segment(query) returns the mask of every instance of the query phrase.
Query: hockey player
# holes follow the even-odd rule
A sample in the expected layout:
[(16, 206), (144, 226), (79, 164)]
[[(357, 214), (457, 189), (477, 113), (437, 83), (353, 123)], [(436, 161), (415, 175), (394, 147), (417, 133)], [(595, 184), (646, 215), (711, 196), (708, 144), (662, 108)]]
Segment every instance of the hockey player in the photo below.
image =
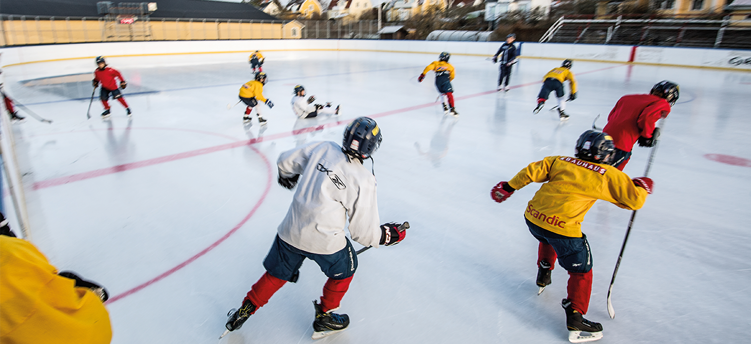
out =
[[(127, 86), (127, 83), (124, 79), (119, 71), (107, 66), (105, 60), (102, 56), (98, 56), (95, 61), (98, 67), (94, 73), (95, 77), (92, 81), (94, 88), (98, 87), (101, 82), (102, 86), (100, 92), (100, 98), (105, 110), (101, 113), (101, 118), (106, 120), (110, 115), (110, 107), (108, 101), (110, 95), (121, 103), (126, 108), (126, 112), (129, 117), (133, 114), (122, 95), (120, 88), (124, 90)], [(119, 88), (116, 82), (119, 78)]]
[(516, 34), (512, 33), (507, 36), (506, 41), (501, 46), (497, 52), (493, 57), (493, 63), (500, 62), (498, 87), (498, 91), (504, 90), (506, 92), (510, 90), (508, 86), (512, 67), (517, 61), (517, 55), (516, 48), (513, 43), (516, 38)]
[(244, 297), (241, 308), (230, 315), (226, 325), (228, 331), (238, 330), (250, 316), (269, 301), (273, 294), (288, 281), (295, 282), (303, 261), (307, 258), (315, 261), (327, 277), (320, 303), (314, 301), (315, 317), (313, 324), (316, 339), (336, 331), (344, 330), (349, 325), (349, 317), (345, 314), (333, 313), (348, 289), (358, 265), (357, 256), (344, 230), (345, 224), (349, 220), (349, 230), (352, 239), (367, 247), (389, 246), (397, 244), (404, 239), (406, 232), (393, 223), (379, 224), (375, 176), (361, 163), (379, 148), (382, 134), (375, 121), (366, 117), (360, 117), (351, 122), (344, 131), (343, 147), (331, 141), (315, 142), (281, 153), (277, 162), (279, 172), (278, 183), (288, 189), (297, 188), (287, 215), (278, 228), (278, 233), (264, 262), (267, 271)]
[[(529, 165), (514, 176), (511, 180), (498, 183), (491, 191), (491, 197), (497, 202), (503, 202), (517, 190), (533, 182), (544, 183), (529, 202), (525, 212), (526, 223), (531, 233), (539, 242), (537, 263), (538, 267), (537, 284), (541, 289), (551, 283), (551, 274), (557, 257), (559, 263), (569, 274), (567, 298), (561, 304), (565, 310), (570, 341), (575, 342), (595, 340), (602, 337), (602, 325), (583, 318), (588, 309), (592, 283), (592, 257), (587, 239), (581, 230), (581, 224), (587, 212), (599, 198), (625, 209), (635, 210), (641, 208), (653, 186), (652, 180), (645, 177), (631, 179), (624, 173), (610, 166), (614, 155), (614, 145), (611, 137), (601, 131), (589, 130), (581, 135), (576, 143), (575, 158), (564, 156), (550, 156)], [(582, 336), (581, 331), (590, 332), (591, 336)]]
[(545, 102), (548, 98), (550, 92), (555, 91), (557, 96), (558, 104), (557, 108), (558, 110), (560, 119), (565, 120), (570, 117), (564, 112), (565, 108), (564, 96), (565, 94), (563, 83), (564, 81), (569, 80), (571, 91), (569, 98), (565, 101), (572, 101), (576, 99), (577, 95), (577, 87), (574, 75), (570, 70), (572, 66), (572, 60), (566, 58), (563, 62), (561, 67), (554, 68), (543, 77), (543, 84), (540, 92), (538, 96), (538, 102), (537, 106), (533, 111), (536, 115), (543, 107)]
[(20, 122), (24, 120), (26, 118), (21, 116), (18, 115), (18, 111), (15, 109), (13, 100), (9, 97), (7, 96), (3, 90), (3, 86), (4, 85), (0, 84), (0, 95), (3, 99), (4, 104), (12, 121), (16, 121)]
[(418, 78), (418, 82), (422, 82), (429, 71), (435, 71), (435, 84), (442, 98), (442, 104), (445, 113), (458, 117), (459, 115), (454, 106), (453, 89), (451, 83), (455, 76), (455, 71), (453, 66), (447, 62), (451, 55), (447, 52), (442, 52), (439, 56), (439, 61), (435, 61), (428, 65), (420, 75)]
[(256, 51), (252, 53), (249, 57), (249, 62), (251, 66), (253, 74), (254, 73), (256, 73), (257, 68), (259, 72), (263, 72), (262, 68), (263, 62), (264, 64), (265, 59), (261, 53), (257, 50)]
[(634, 143), (638, 142), (639, 146), (646, 147), (654, 147), (660, 134), (660, 129), (656, 127), (656, 123), (659, 119), (667, 117), (679, 96), (679, 85), (665, 80), (653, 86), (649, 94), (642, 94), (628, 95), (621, 97), (608, 116), (608, 122), (602, 130), (613, 137), (615, 148), (614, 166), (620, 170), (624, 169), (630, 158)]
[(3, 307), (0, 311), (0, 343), (30, 344), (35, 343), (64, 343), (107, 344), (111, 342), (112, 331), (108, 312), (104, 305), (109, 296), (104, 288), (92, 282), (84, 280), (72, 272), (59, 272), (34, 245), (27, 241), (17, 238), (7, 225), (7, 220), (0, 213), (0, 303)]
[[(263, 87), (266, 83), (267, 77), (266, 73), (260, 72), (255, 75), (255, 79), (244, 84), (239, 91), (239, 98), (246, 106), (245, 113), (243, 119), (246, 122), (250, 122), (252, 119), (251, 113), (253, 109), (257, 107), (259, 100), (265, 103), (270, 109), (274, 106), (273, 102), (263, 96)], [(258, 120), (261, 125), (266, 125), (267, 120), (263, 118), (259, 107), (257, 109), (256, 115), (257, 113)]]
[(315, 97), (312, 95), (305, 100), (306, 90), (302, 85), (296, 85), (294, 88), (294, 95), (291, 101), (292, 108), (296, 116), (302, 119), (310, 118), (314, 118), (320, 115), (338, 115), (340, 108), (339, 104), (335, 109), (331, 107), (331, 103), (327, 103), (325, 106), (320, 104), (311, 104), (315, 101)]

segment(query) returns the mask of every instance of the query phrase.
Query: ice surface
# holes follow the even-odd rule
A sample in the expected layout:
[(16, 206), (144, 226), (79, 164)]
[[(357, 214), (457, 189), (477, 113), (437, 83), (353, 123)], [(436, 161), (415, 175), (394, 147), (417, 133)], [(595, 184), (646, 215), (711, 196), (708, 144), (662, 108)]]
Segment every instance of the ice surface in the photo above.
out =
[[(211, 55), (197, 55), (182, 66), (131, 68), (128, 58), (111, 58), (108, 63), (123, 72), (130, 86), (123, 92), (135, 115), (129, 120), (120, 104), (112, 100), (112, 121), (100, 121), (101, 104), (95, 100), (90, 121), (85, 116), (91, 93), (90, 74), (69, 74), (68, 64), (94, 65), (93, 60), (36, 64), (5, 69), (6, 92), (54, 124), (48, 125), (30, 119), (14, 126), (30, 211), (33, 241), (59, 269), (73, 270), (106, 286), (113, 298), (108, 304), (116, 343), (214, 343), (223, 330), (227, 310), (238, 307), (246, 292), (264, 272), (262, 263), (293, 194), (277, 185), (275, 162), (280, 152), (314, 140), (340, 141), (344, 124), (359, 116), (375, 117), (383, 131), (383, 144), (374, 155), (381, 222), (410, 220), (407, 239), (398, 246), (366, 251), (340, 311), (352, 317), (349, 330), (322, 340), (333, 343), (567, 343), (564, 312), (559, 303), (566, 295), (566, 273), (560, 268), (553, 271), (553, 284), (539, 297), (535, 283), (537, 244), (522, 221), (525, 205), (540, 185), (530, 185), (501, 205), (490, 200), (489, 189), (499, 181), (507, 180), (529, 163), (550, 155), (572, 155), (575, 141), (600, 113), (599, 128), (620, 95), (648, 92), (653, 84), (666, 78), (681, 85), (681, 98), (666, 121), (650, 177), (655, 180), (655, 192), (638, 213), (612, 295), (617, 317), (609, 320), (605, 305), (607, 289), (631, 212), (598, 201), (582, 224), (594, 254), (594, 285), (588, 318), (603, 323), (606, 343), (738, 343), (748, 341), (751, 278), (749, 217), (751, 169), (707, 159), (706, 154), (722, 154), (751, 159), (747, 103), (751, 90), (750, 73), (616, 64), (575, 62), (573, 69), (579, 83), (579, 99), (568, 104), (569, 122), (559, 123), (552, 99), (538, 115), (532, 114), (542, 75), (561, 61), (524, 59), (514, 67), (509, 93), (496, 93), (497, 66), (480, 57), (453, 56), (458, 119), (443, 116), (431, 74), (420, 85), (415, 78), (437, 55), (356, 52), (268, 52), (264, 70), (270, 78), (264, 92), (277, 106), (265, 112), (267, 127), (242, 125), (243, 106), (226, 109), (237, 101), (238, 87), (252, 78), (243, 54), (233, 64), (212, 64)], [(310, 343), (314, 312), (311, 301), (319, 297), (326, 278), (312, 261), (304, 263), (299, 283), (286, 285), (239, 330), (224, 337), (223, 343)], [(342, 104), (341, 117), (297, 121), (289, 105), (295, 84), (301, 84), (319, 100)], [(637, 147), (625, 172), (635, 177), (643, 174), (650, 150)], [(30, 78), (31, 68), (57, 78)]]

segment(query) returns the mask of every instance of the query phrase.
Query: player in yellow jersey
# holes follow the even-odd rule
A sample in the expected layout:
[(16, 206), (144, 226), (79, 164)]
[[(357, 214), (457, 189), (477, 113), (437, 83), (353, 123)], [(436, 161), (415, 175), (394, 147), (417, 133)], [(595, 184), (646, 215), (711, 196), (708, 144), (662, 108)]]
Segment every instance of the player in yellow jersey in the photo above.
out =
[(450, 56), (449, 52), (442, 52), (439, 56), (439, 61), (435, 61), (428, 65), (420, 75), (418, 78), (418, 82), (422, 82), (425, 78), (425, 74), (431, 71), (435, 71), (435, 84), (440, 94), (441, 92), (442, 103), (445, 114), (451, 114), (456, 117), (459, 115), (454, 106), (453, 89), (451, 83), (455, 76), (454, 67), (448, 63)]
[(561, 67), (554, 68), (543, 77), (543, 85), (538, 96), (538, 102), (537, 106), (533, 111), (536, 115), (543, 107), (545, 102), (552, 91), (556, 92), (558, 103), (557, 109), (561, 120), (566, 120), (570, 117), (564, 112), (565, 108), (564, 96), (565, 94), (563, 83), (567, 80), (569, 81), (571, 90), (569, 98), (565, 101), (572, 101), (576, 99), (577, 93), (577, 87), (574, 75), (570, 70), (572, 66), (572, 60), (566, 58), (563, 62)]
[[(575, 342), (596, 340), (602, 337), (602, 325), (583, 318), (588, 309), (592, 285), (592, 256), (586, 236), (581, 232), (581, 224), (587, 212), (598, 199), (610, 202), (621, 208), (633, 210), (641, 208), (652, 189), (653, 183), (651, 179), (642, 177), (632, 179), (623, 172), (612, 166), (615, 148), (612, 138), (601, 131), (588, 130), (579, 137), (575, 151), (576, 158), (564, 156), (550, 156), (529, 165), (507, 182), (500, 182), (491, 191), (491, 198), (500, 203), (507, 199), (517, 190), (533, 182), (544, 183), (529, 202), (525, 212), (526, 223), (531, 233), (539, 242), (537, 263), (538, 267), (537, 284), (541, 291), (551, 283), (551, 274), (557, 257), (561, 267), (568, 271), (568, 296), (562, 303), (566, 313), (570, 341)], [(591, 336), (582, 336), (581, 331), (590, 332)]]
[[(263, 87), (266, 83), (267, 75), (263, 71), (256, 74), (255, 79), (246, 83), (240, 88), (239, 95), (240, 100), (246, 105), (245, 113), (243, 119), (246, 122), (250, 122), (252, 118), (251, 114), (252, 110), (258, 106), (258, 101), (264, 102), (270, 109), (273, 108), (274, 104), (263, 96)], [(257, 114), (258, 120), (261, 125), (265, 125), (267, 121), (262, 116), (260, 108), (257, 108)]]
[(257, 49), (256, 51), (252, 53), (249, 57), (249, 63), (251, 64), (252, 72), (255, 73), (257, 68), (259, 72), (263, 72), (262, 67), (263, 64), (265, 60), (265, 58)]

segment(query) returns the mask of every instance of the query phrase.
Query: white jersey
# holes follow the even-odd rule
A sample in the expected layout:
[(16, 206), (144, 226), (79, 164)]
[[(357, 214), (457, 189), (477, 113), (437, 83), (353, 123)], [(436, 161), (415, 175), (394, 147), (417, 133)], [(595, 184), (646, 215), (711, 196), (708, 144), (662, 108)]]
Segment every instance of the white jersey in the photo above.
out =
[(339, 145), (330, 141), (313, 142), (281, 154), (277, 162), (280, 176), (287, 178), (300, 174), (293, 200), (286, 216), (278, 228), (279, 237), (287, 243), (301, 250), (317, 254), (332, 254), (346, 247), (345, 227), (348, 219), (350, 233), (353, 240), (365, 246), (378, 247), (381, 236), (380, 223), (377, 202), (375, 176), (356, 159), (349, 161)]
[(302, 96), (294, 96), (291, 101), (291, 103), (294, 113), (300, 118), (305, 118), (309, 114), (316, 111), (316, 107), (312, 104), (308, 104), (306, 99)]

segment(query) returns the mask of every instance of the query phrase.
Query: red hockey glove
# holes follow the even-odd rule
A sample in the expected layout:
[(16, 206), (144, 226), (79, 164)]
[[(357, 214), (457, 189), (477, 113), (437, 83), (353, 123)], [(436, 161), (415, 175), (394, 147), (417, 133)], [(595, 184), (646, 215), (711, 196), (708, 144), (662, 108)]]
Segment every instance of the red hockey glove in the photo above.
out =
[(646, 177), (639, 177), (637, 178), (632, 179), (632, 180), (637, 187), (640, 187), (645, 189), (648, 193), (648, 194), (652, 194), (653, 190), (653, 182), (650, 178)]
[(125, 89), (127, 86), (127, 82), (123, 81), (120, 82), (120, 87), (121, 89)]
[(312, 94), (307, 100), (308, 105), (309, 104), (313, 103), (316, 99)]
[(514, 192), (516, 190), (509, 186), (507, 182), (503, 181), (492, 188), (491, 193), (491, 198), (497, 202), (500, 203), (504, 201), (510, 197)]
[(420, 76), (418, 78), (418, 82), (422, 82), (424, 80), (425, 76), (424, 74), (420, 74)]
[(410, 227), (407, 225), (400, 225), (396, 223), (386, 223), (381, 226), (382, 234), (380, 242), (380, 245), (391, 246), (395, 245), (402, 241), (406, 236), (406, 229)]

